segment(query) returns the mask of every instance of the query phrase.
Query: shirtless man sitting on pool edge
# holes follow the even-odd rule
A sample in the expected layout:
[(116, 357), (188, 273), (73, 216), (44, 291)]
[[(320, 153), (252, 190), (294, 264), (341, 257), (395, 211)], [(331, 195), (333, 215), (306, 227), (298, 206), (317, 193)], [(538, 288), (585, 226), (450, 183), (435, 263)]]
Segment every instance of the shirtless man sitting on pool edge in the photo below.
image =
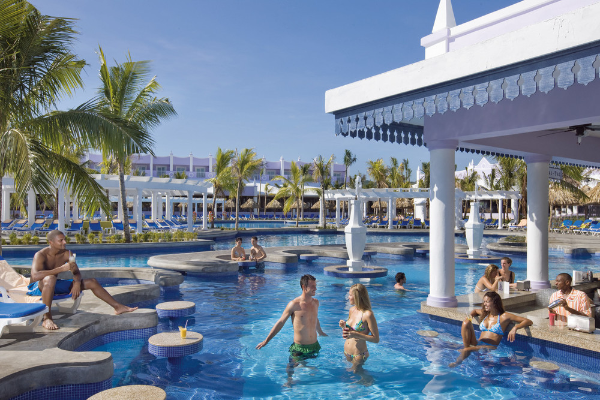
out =
[[(31, 282), (28, 288), (28, 294), (42, 296), (42, 301), (49, 307), (49, 312), (44, 315), (43, 328), (50, 330), (60, 329), (53, 321), (50, 309), (54, 294), (71, 294), (74, 300), (78, 298), (82, 290), (90, 290), (99, 298), (114, 308), (116, 315), (136, 310), (137, 307), (131, 308), (119, 303), (94, 279), (83, 279), (75, 261), (69, 261), (70, 251), (66, 250), (65, 234), (58, 230), (52, 230), (47, 237), (49, 246), (39, 251), (34, 255), (31, 273)], [(71, 271), (73, 275), (73, 280), (57, 279), (58, 273)]]

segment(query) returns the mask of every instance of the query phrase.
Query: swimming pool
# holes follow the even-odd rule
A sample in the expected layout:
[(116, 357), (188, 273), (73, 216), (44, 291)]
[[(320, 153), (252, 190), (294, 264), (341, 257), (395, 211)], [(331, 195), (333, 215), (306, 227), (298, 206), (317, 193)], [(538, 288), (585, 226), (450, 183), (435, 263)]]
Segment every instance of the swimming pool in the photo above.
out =
[[(455, 370), (447, 367), (457, 356), (461, 341), (458, 327), (430, 320), (416, 312), (427, 296), (429, 277), (428, 259), (402, 260), (391, 255), (377, 254), (371, 263), (389, 268), (389, 276), (366, 282), (380, 330), (381, 342), (375, 345), (369, 344), (370, 356), (361, 375), (352, 372), (342, 353), (344, 343), (337, 322), (347, 317), (348, 307), (346, 293), (355, 280), (331, 278), (322, 273), (324, 266), (342, 261), (330, 258), (321, 258), (312, 264), (284, 265), (269, 262), (264, 272), (241, 273), (235, 277), (210, 280), (187, 276), (179, 292), (163, 294), (160, 299), (142, 305), (150, 308), (161, 302), (181, 299), (195, 302), (197, 311), (189, 320), (188, 329), (204, 334), (204, 349), (199, 353), (185, 358), (181, 364), (169, 364), (167, 359), (154, 357), (148, 353), (145, 339), (110, 343), (94, 350), (112, 352), (115, 364), (114, 385), (150, 384), (162, 387), (172, 399), (209, 398), (376, 398), (565, 398), (593, 399), (600, 395), (600, 381), (598, 375), (586, 374), (577, 366), (560, 364), (561, 370), (553, 375), (536, 372), (529, 367), (529, 360), (542, 356), (528, 346), (502, 343), (497, 351), (470, 357)], [(262, 351), (254, 347), (265, 338), (289, 300), (299, 295), (299, 277), (306, 273), (314, 275), (318, 281), (317, 298), (321, 301), (320, 318), (323, 329), (330, 336), (321, 338), (322, 351), (318, 358), (309, 360), (306, 365), (295, 369), (290, 387), (283, 386), (288, 383), (288, 348), (292, 341), (291, 321)], [(259, 242), (265, 246), (343, 243), (343, 235), (270, 235), (259, 237)], [(482, 265), (456, 263), (457, 295), (471, 292), (482, 272)], [(550, 277), (563, 270), (584, 270), (596, 263), (594, 258), (580, 259), (563, 258), (561, 251), (550, 250)], [(368, 241), (427, 241), (428, 237), (410, 236), (368, 235)], [(391, 290), (394, 274), (400, 271), (407, 273), (409, 292), (401, 293)], [(126, 266), (140, 266), (148, 257), (134, 255), (115, 257)], [(518, 279), (524, 278), (526, 271), (526, 257), (514, 257), (513, 269)], [(425, 339), (415, 334), (418, 329), (432, 329), (441, 333), (437, 339)], [(158, 331), (174, 330), (183, 320), (171, 322), (161, 319)], [(94, 257), (101, 266), (107, 257), (94, 256), (87, 260), (78, 255), (81, 264), (92, 262)], [(216, 242), (215, 249), (228, 249), (233, 245), (228, 242)]]

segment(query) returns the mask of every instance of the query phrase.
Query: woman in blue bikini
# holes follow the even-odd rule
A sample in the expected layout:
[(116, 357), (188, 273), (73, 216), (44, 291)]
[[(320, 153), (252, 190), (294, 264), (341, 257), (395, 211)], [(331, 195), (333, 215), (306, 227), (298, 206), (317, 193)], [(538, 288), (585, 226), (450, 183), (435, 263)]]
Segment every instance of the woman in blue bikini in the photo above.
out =
[(345, 338), (344, 353), (348, 361), (356, 365), (364, 363), (369, 356), (366, 342), (379, 343), (379, 334), (376, 319), (372, 311), (368, 293), (366, 287), (361, 284), (354, 284), (349, 291), (349, 302), (352, 306), (347, 321), (340, 320), (339, 325), (343, 330), (343, 338)]
[[(516, 332), (519, 328), (524, 328), (533, 324), (531, 320), (504, 311), (504, 308), (500, 296), (495, 292), (487, 292), (484, 296), (481, 310), (476, 309), (471, 311), (470, 315), (463, 321), (461, 331), (464, 347), (455, 363), (451, 363), (449, 367), (453, 367), (459, 364), (473, 352), (482, 349), (494, 349), (501, 341), (505, 331), (507, 330), (512, 321), (516, 324), (512, 328), (508, 333), (507, 338), (511, 343), (515, 340)], [(479, 341), (477, 341), (472, 321), (475, 317), (481, 321), (479, 325), (481, 332)]]

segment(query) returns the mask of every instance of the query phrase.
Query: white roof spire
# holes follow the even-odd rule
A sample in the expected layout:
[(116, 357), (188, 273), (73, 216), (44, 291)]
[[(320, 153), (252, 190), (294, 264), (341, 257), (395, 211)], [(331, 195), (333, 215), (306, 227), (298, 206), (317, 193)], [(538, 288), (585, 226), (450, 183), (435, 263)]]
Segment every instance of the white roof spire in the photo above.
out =
[(451, 0), (440, 0), (440, 2), (437, 13), (433, 28), (432, 33), (434, 33), (443, 29), (455, 27), (456, 23), (451, 2)]

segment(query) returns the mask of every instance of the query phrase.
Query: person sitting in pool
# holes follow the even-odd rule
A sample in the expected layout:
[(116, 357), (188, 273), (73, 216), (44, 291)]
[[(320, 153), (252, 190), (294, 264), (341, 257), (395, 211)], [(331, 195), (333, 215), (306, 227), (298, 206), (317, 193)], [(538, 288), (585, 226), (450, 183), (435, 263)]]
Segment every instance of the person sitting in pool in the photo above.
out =
[(288, 303), (282, 315), (273, 327), (265, 340), (257, 345), (255, 349), (260, 349), (267, 345), (272, 338), (275, 337), (285, 324), (288, 318), (291, 317), (294, 331), (294, 340), (289, 349), (291, 359), (298, 360), (316, 357), (321, 348), (317, 339), (317, 333), (321, 336), (327, 336), (321, 329), (318, 316), (319, 301), (315, 297), (317, 285), (316, 278), (308, 274), (301, 277), (300, 284), (302, 292), (300, 296), (294, 299)]
[(349, 302), (353, 307), (350, 308), (348, 319), (339, 321), (339, 326), (343, 329), (342, 335), (345, 340), (344, 351), (347, 361), (357, 364), (363, 364), (369, 356), (369, 352), (367, 348), (366, 342), (379, 343), (379, 333), (376, 319), (372, 311), (368, 292), (365, 286), (361, 284), (355, 284), (350, 288), (348, 296)]
[(263, 265), (264, 267), (264, 260), (265, 260), (267, 256), (265, 251), (262, 246), (258, 245), (256, 236), (252, 236), (251, 241), (252, 246), (250, 250), (250, 260), (253, 260), (257, 262), (257, 265)]
[(567, 316), (573, 314), (591, 317), (592, 313), (590, 304), (590, 300), (586, 293), (572, 288), (572, 277), (567, 273), (561, 273), (556, 277), (555, 284), (558, 290), (551, 295), (549, 302), (551, 304), (558, 300), (562, 301), (556, 306), (549, 309), (549, 312), (556, 314), (557, 321), (567, 322)]
[(242, 238), (239, 237), (235, 239), (236, 245), (236, 246), (231, 249), (231, 260), (234, 261), (242, 261), (246, 260), (246, 256), (245, 251), (241, 246), (242, 242)]
[(402, 272), (398, 272), (395, 276), (395, 280), (396, 282), (394, 286), (394, 289), (397, 290), (406, 290), (403, 285), (406, 283), (406, 277), (404, 273)]
[(500, 276), (503, 282), (508, 282), (511, 288), (516, 288), (515, 275), (514, 271), (509, 270), (512, 264), (511, 258), (507, 257), (502, 257), (501, 260), (501, 267), (498, 271), (498, 276)]
[[(473, 352), (482, 349), (494, 349), (500, 342), (505, 332), (513, 321), (516, 325), (508, 332), (507, 339), (512, 343), (515, 339), (517, 330), (534, 324), (531, 320), (504, 311), (503, 303), (500, 297), (496, 292), (490, 291), (484, 295), (481, 309), (472, 310), (469, 316), (464, 320), (461, 328), (461, 332), (464, 348), (455, 363), (451, 363), (449, 367), (453, 367), (459, 364)], [(479, 341), (477, 341), (472, 321), (474, 317), (481, 320), (479, 325), (481, 332)]]
[[(135, 311), (137, 307), (128, 307), (118, 302), (94, 279), (83, 279), (76, 262), (69, 260), (71, 254), (66, 248), (65, 234), (58, 230), (53, 230), (47, 234), (48, 247), (39, 251), (34, 255), (31, 273), (31, 277), (28, 294), (35, 296), (42, 296), (42, 302), (48, 306), (49, 312), (44, 315), (43, 328), (50, 330), (60, 329), (53, 320), (50, 308), (54, 296), (60, 294), (70, 294), (74, 300), (78, 298), (82, 290), (91, 290), (94, 295), (114, 308), (116, 314), (120, 314)], [(58, 273), (71, 271), (73, 278), (68, 280), (57, 279)]]
[(476, 285), (475, 289), (475, 293), (490, 291), (497, 291), (499, 283), (502, 279), (498, 274), (498, 266), (490, 263), (487, 267), (483, 276), (479, 280)]

